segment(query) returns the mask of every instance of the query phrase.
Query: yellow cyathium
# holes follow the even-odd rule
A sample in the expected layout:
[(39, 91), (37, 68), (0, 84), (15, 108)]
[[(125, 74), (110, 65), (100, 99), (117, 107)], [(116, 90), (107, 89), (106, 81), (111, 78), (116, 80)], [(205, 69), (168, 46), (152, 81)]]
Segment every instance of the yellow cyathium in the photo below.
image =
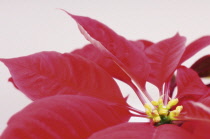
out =
[(154, 107), (152, 110), (152, 107), (148, 104), (146, 104), (144, 105), (146, 114), (148, 115), (148, 118), (152, 119), (155, 124), (157, 125), (168, 124), (172, 122), (174, 120), (178, 120), (177, 117), (177, 115), (178, 117), (183, 108), (183, 106), (177, 106), (176, 109), (175, 109), (171, 111), (171, 109), (172, 107), (177, 105), (178, 103), (178, 99), (172, 99), (167, 103), (169, 104), (165, 105), (163, 103), (163, 99), (161, 98), (157, 101), (151, 101), (151, 103)]

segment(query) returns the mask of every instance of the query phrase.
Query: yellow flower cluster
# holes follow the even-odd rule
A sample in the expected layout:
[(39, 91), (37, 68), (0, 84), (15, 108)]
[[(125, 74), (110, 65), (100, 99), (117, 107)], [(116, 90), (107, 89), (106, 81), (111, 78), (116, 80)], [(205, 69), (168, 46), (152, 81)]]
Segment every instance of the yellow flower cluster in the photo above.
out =
[(178, 104), (178, 99), (171, 99), (166, 106), (163, 103), (163, 99), (161, 98), (157, 101), (151, 101), (151, 104), (155, 107), (153, 108), (148, 104), (147, 103), (144, 105), (146, 114), (148, 115), (148, 118), (152, 119), (154, 123), (169, 123), (174, 120), (179, 120), (175, 117), (179, 116), (179, 115), (183, 108), (183, 106), (177, 106), (176, 109), (175, 109), (171, 111), (171, 108), (176, 105)]

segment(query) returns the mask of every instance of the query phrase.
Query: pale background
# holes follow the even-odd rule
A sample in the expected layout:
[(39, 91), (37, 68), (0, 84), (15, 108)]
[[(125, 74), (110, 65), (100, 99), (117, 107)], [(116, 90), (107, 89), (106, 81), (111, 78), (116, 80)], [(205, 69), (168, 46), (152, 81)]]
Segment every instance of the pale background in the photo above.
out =
[[(62, 8), (74, 14), (86, 16), (96, 19), (104, 23), (120, 34), (129, 39), (135, 40), (138, 39), (148, 39), (155, 42), (172, 36), (178, 32), (182, 35), (187, 37), (188, 43), (195, 39), (204, 35), (210, 35), (210, 1), (206, 0), (134, 0), (107, 0), (103, 1), (97, 0), (33, 0), (0, 0), (0, 58), (8, 58), (22, 56), (32, 54), (41, 51), (49, 51), (68, 52), (80, 47), (84, 46), (87, 42), (78, 30), (75, 22), (66, 14), (55, 8)], [(5, 127), (7, 120), (15, 113), (31, 102), (27, 98), (13, 87), (12, 84), (7, 82), (10, 75), (6, 67), (0, 62), (0, 134)], [(190, 60), (185, 63), (189, 66), (194, 60), (201, 56), (210, 52), (210, 48), (207, 48)], [(125, 94), (133, 92), (123, 84), (122, 90)], [(136, 107), (140, 107), (135, 99), (131, 97), (128, 101), (133, 103)], [(153, 88), (150, 88), (150, 92), (154, 92)]]

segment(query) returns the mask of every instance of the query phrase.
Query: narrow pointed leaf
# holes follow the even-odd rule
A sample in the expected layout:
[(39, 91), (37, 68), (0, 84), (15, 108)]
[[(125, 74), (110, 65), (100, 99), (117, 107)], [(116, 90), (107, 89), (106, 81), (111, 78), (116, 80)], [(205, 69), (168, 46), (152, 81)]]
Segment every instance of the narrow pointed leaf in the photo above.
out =
[(120, 91), (117, 85), (110, 75), (108, 74), (101, 68), (94, 63), (87, 60), (77, 55), (69, 54), (62, 54), (55, 52), (42, 52), (31, 55), (17, 58), (7, 59), (0, 59), (9, 69), (15, 84), (20, 90), (30, 98), (34, 100), (48, 96), (56, 95), (61, 94), (68, 94), (69, 91), (72, 94), (76, 94), (96, 97), (110, 101), (122, 103), (125, 103)]
[(145, 51), (148, 58), (149, 62), (151, 66), (151, 71), (148, 80), (150, 82), (157, 86), (160, 90), (161, 89), (164, 82), (166, 82), (175, 70), (177, 67), (179, 63), (179, 61), (184, 51), (185, 37), (182, 37), (177, 34), (173, 37), (162, 41), (153, 45), (146, 49), (146, 51)]
[(208, 93), (208, 89), (203, 83), (196, 72), (191, 69), (186, 68), (186, 67), (183, 66), (177, 69), (177, 75), (176, 79), (177, 83), (178, 91), (177, 97), (180, 98), (189, 95), (194, 96), (194, 95), (202, 97), (201, 96), (205, 97)]
[(105, 25), (93, 19), (86, 17), (79, 16), (73, 15), (65, 11), (68, 14), (77, 22), (81, 31), (81, 32), (86, 38), (88, 40), (94, 45), (97, 43), (101, 47), (105, 48), (110, 54), (116, 58), (113, 58), (115, 61), (140, 87), (144, 89), (145, 87), (146, 79), (147, 79), (150, 68), (147, 62), (147, 60), (145, 54), (143, 50), (144, 49), (144, 45), (142, 43), (141, 47), (139, 43), (137, 47), (133, 42), (127, 40), (123, 37), (117, 34), (112, 30)]
[(207, 55), (201, 58), (192, 65), (191, 68), (197, 72), (200, 77), (210, 77), (210, 55)]
[(128, 139), (171, 139), (194, 139), (194, 138), (190, 133), (179, 127), (175, 125), (167, 124), (156, 127), (153, 126), (148, 123), (124, 123), (126, 124), (122, 124), (115, 126), (111, 127), (101, 131), (95, 133), (89, 138), (87, 139), (123, 139), (121, 138)]
[(1, 136), (1, 139), (63, 139), (82, 139), (86, 138), (96, 131), (124, 122), (128, 120), (130, 115), (126, 108), (120, 107), (114, 104), (110, 103), (94, 98), (82, 96), (68, 95), (59, 95), (45, 98), (35, 101), (13, 116), (8, 122), (8, 126), (5, 130)]
[(205, 36), (203, 37), (202, 37), (194, 41), (187, 46), (185, 51), (180, 61), (180, 63), (182, 63), (188, 59), (201, 50), (206, 47), (210, 45), (210, 36)]

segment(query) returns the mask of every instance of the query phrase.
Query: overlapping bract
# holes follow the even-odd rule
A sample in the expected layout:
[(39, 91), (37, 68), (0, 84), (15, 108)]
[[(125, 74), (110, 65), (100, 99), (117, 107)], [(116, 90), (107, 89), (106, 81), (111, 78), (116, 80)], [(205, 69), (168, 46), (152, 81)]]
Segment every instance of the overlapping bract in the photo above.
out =
[[(197, 126), (209, 127), (210, 109), (210, 89), (201, 80), (199, 76), (203, 77), (199, 73), (209, 76), (209, 71), (203, 69), (209, 69), (210, 65), (206, 65), (206, 59), (202, 59), (191, 69), (180, 65), (196, 53), (210, 44), (210, 36), (206, 36), (196, 40), (187, 46), (185, 46), (186, 39), (178, 34), (170, 38), (154, 43), (146, 40), (130, 41), (119, 35), (105, 25), (91, 18), (73, 15), (67, 12), (77, 23), (81, 32), (90, 43), (81, 49), (76, 50), (70, 53), (63, 54), (56, 52), (42, 52), (23, 57), (8, 59), (0, 59), (9, 69), (12, 76), (10, 79), (16, 87), (34, 101), (34, 102), (12, 117), (8, 123), (8, 126), (0, 138), (2, 139), (15, 138), (13, 139), (31, 138), (44, 139), (49, 138), (62, 139), (69, 138), (80, 139), (85, 138), (96, 139), (111, 138), (115, 139), (120, 138), (159, 138), (163, 139), (170, 138), (207, 138), (205, 130), (200, 130)], [(147, 81), (153, 84), (163, 93), (164, 90), (168, 91), (170, 97), (173, 93), (173, 89), (163, 88), (165, 84), (172, 85), (178, 88), (177, 96), (184, 107), (184, 113), (179, 117), (182, 122), (187, 121), (182, 126), (172, 125), (163, 125), (156, 127), (149, 123), (126, 123), (131, 115), (129, 107), (122, 95), (119, 88), (113, 78), (123, 81), (129, 85), (135, 90), (136, 88), (133, 82), (139, 87), (144, 94), (148, 97), (145, 85)], [(191, 127), (191, 125), (196, 125), (195, 127)], [(196, 68), (199, 66), (203, 68)], [(177, 71), (176, 75), (173, 73)]]
[[(18, 88), (20, 90), (30, 98), (34, 100), (49, 96), (60, 94), (76, 94), (96, 97), (110, 101), (125, 104), (124, 100), (118, 86), (112, 78), (104, 71), (98, 66), (94, 63), (83, 58), (77, 55), (71, 54), (63, 54), (56, 52), (42, 52), (31, 55), (17, 58), (9, 59), (0, 59), (9, 69), (13, 79), (13, 81)], [(109, 88), (106, 87), (109, 86)]]
[(177, 126), (168, 124), (169, 125), (163, 125), (158, 127), (154, 127), (154, 126), (148, 123), (124, 123), (126, 124), (121, 124), (98, 132), (92, 135), (89, 139), (108, 139), (106, 138), (113, 139), (118, 139), (122, 138), (133, 139), (169, 139), (167, 138), (174, 139), (178, 139), (176, 138), (183, 139), (195, 139), (195, 137), (188, 132)]
[(85, 138), (89, 136), (93, 133), (101, 129), (124, 122), (128, 120), (129, 115), (126, 109), (120, 109), (120, 107), (114, 104), (106, 102), (96, 98), (83, 96), (73, 95), (56, 95), (37, 100), (12, 117), (8, 123), (8, 128), (4, 132), (1, 137), (1, 139), (30, 139), (34, 138), (39, 139), (67, 139), (71, 138), (74, 139), (78, 139)]

